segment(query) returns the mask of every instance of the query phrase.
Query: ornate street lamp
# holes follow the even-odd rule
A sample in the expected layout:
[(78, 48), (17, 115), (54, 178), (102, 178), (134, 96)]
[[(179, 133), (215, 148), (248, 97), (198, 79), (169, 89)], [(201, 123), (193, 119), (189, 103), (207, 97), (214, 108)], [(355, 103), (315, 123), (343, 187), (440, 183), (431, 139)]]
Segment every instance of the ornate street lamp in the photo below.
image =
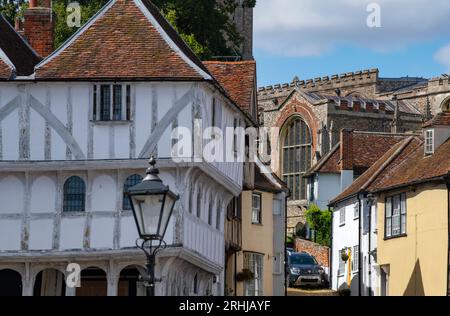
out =
[(147, 259), (146, 269), (147, 271), (147, 276), (143, 278), (147, 285), (147, 296), (155, 296), (155, 283), (160, 281), (155, 278), (155, 257), (157, 253), (166, 247), (164, 240), (165, 233), (176, 202), (179, 198), (179, 196), (170, 191), (169, 187), (163, 184), (162, 180), (158, 177), (159, 171), (155, 166), (157, 162), (153, 156), (149, 162), (151, 167), (147, 169), (147, 175), (142, 182), (128, 189), (126, 194), (130, 200), (139, 235), (140, 238), (136, 241), (136, 246), (145, 252)]

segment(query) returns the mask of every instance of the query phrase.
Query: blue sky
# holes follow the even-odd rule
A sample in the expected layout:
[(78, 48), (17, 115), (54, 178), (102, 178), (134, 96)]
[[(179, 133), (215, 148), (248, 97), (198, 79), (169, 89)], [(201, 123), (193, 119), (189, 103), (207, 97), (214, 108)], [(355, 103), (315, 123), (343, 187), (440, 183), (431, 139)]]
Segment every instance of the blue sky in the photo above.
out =
[(367, 18), (373, 11), (367, 12), (367, 5), (375, 1), (355, 0), (258, 0), (255, 12), (255, 57), (258, 63), (258, 85), (262, 86), (280, 83), (289, 82), (297, 75), (301, 80), (365, 69), (379, 68), (381, 77), (417, 76), (429, 78), (450, 72), (450, 27), (446, 27), (450, 14), (450, 0), (377, 0), (381, 28), (371, 28), (367, 27)]

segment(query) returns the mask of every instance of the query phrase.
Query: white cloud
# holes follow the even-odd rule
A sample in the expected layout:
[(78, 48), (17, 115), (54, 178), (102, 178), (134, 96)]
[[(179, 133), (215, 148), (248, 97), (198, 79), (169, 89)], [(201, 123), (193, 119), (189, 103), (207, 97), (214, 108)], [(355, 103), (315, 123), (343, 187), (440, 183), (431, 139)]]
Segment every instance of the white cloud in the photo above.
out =
[[(441, 36), (448, 36), (448, 18), (450, 14), (450, 1), (445, 0), (312, 0), (257, 0), (257, 5), (255, 11), (255, 47), (273, 54), (288, 56), (308, 56), (321, 55), (333, 49), (339, 44), (351, 44), (379, 51), (390, 51), (404, 48), (411, 44), (432, 39)], [(368, 3), (378, 3), (381, 8), (381, 28), (368, 28), (367, 23), (367, 17), (371, 14), (367, 10)]]
[(446, 72), (447, 70), (450, 74), (450, 44), (446, 46), (437, 51), (434, 57), (437, 61), (446, 67)]

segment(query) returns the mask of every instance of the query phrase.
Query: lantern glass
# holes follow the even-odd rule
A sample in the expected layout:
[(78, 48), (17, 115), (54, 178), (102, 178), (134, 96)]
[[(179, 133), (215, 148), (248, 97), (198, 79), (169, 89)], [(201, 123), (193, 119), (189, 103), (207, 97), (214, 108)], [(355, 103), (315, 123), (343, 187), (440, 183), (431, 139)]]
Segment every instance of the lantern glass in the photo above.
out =
[(163, 237), (160, 233), (160, 225), (161, 211), (164, 206), (164, 200), (165, 194), (151, 194), (147, 195), (132, 195), (130, 196), (132, 204), (134, 211), (135, 218), (138, 226), (140, 236), (147, 238), (157, 238), (161, 239)]
[(161, 221), (159, 230), (160, 236), (164, 236), (166, 232), (175, 203), (177, 199), (176, 195), (175, 197), (170, 191), (166, 196), (163, 211), (161, 215)]

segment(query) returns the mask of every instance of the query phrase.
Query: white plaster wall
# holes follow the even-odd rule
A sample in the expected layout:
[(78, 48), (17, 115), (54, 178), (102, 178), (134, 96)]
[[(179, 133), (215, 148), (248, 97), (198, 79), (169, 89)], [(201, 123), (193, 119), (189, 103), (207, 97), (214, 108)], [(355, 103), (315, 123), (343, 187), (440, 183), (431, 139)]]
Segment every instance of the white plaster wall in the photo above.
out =
[(112, 211), (116, 210), (116, 199), (117, 185), (114, 179), (108, 175), (98, 175), (94, 180), (92, 186), (92, 211), (101, 212), (108, 211)]
[(354, 180), (354, 175), (353, 170), (343, 170), (341, 173), (341, 178), (340, 176), (341, 184), (341, 192), (345, 191), (353, 182)]
[(80, 218), (63, 218), (61, 221), (60, 244), (60, 249), (62, 250), (83, 249), (83, 242), (85, 221), (86, 221), (84, 217)]
[(21, 180), (14, 176), (8, 176), (4, 177), (0, 177), (0, 214), (22, 213), (24, 209), (24, 186)]
[(19, 123), (18, 110), (16, 109), (11, 113), (1, 122), (2, 134), (3, 156), (3, 160), (7, 160), (14, 161), (19, 159)]
[(120, 231), (121, 229), (120, 242), (120, 248), (128, 248), (135, 247), (135, 243), (136, 241), (139, 237), (137, 230), (135, 221), (133, 216), (131, 214), (130, 216), (122, 217)]
[(53, 229), (54, 221), (51, 219), (42, 219), (36, 220), (31, 220), (30, 225), (29, 250), (51, 250), (53, 241)]
[(42, 116), (32, 109), (30, 109), (30, 159), (35, 160), (44, 160), (45, 156), (45, 121)]
[(113, 249), (114, 224), (114, 218), (93, 218), (91, 226), (90, 247), (93, 249)]
[(90, 84), (82, 84), (80, 85), (72, 85), (71, 93), (72, 97), (72, 118), (73, 122), (72, 135), (76, 140), (78, 144), (85, 154), (87, 153), (88, 132), (89, 118), (91, 113), (89, 113), (89, 103), (92, 98), (90, 95)]
[(56, 207), (56, 184), (54, 180), (46, 176), (42, 176), (34, 179), (31, 189), (31, 196), (30, 209), (32, 213), (51, 213), (55, 212)]
[(320, 209), (324, 210), (328, 209), (328, 204), (341, 193), (340, 176), (339, 174), (321, 174), (323, 173), (317, 175), (317, 186), (316, 184), (317, 189), (316, 202)]
[[(52, 113), (53, 113), (65, 127), (67, 123), (67, 87), (61, 84), (55, 84), (50, 86), (50, 91), (51, 109)], [(66, 160), (66, 144), (56, 131), (52, 129), (51, 131), (52, 135), (51, 142), (51, 152), (52, 160)], [(45, 86), (41, 87), (45, 89)]]
[(114, 144), (114, 158), (117, 159), (129, 159), (130, 157), (130, 146), (127, 144), (130, 143), (123, 140), (129, 140), (130, 138), (129, 126), (128, 124), (126, 125), (122, 125), (114, 126), (114, 137), (115, 135)]
[[(348, 200), (350, 201), (338, 205), (334, 211), (333, 216), (333, 234), (332, 257), (332, 270), (333, 268), (332, 277), (332, 286), (335, 291), (342, 285), (348, 281), (348, 262), (346, 265), (346, 269), (343, 275), (338, 275), (339, 261), (340, 256), (339, 251), (346, 247), (351, 247), (352, 249), (359, 244), (359, 220), (354, 218), (354, 207), (358, 200)], [(340, 226), (340, 212), (344, 207), (346, 211), (346, 222), (344, 226)]]
[[(101, 125), (95, 124), (93, 130), (94, 154), (94, 158), (97, 159), (108, 159), (110, 155), (109, 152), (110, 140), (109, 135), (110, 126), (106, 125)], [(127, 144), (130, 142), (126, 142)]]
[(11, 251), (16, 250), (16, 251), (20, 250), (21, 246), (21, 220), (10, 220), (4, 219), (0, 221), (0, 252), (5, 251)]

